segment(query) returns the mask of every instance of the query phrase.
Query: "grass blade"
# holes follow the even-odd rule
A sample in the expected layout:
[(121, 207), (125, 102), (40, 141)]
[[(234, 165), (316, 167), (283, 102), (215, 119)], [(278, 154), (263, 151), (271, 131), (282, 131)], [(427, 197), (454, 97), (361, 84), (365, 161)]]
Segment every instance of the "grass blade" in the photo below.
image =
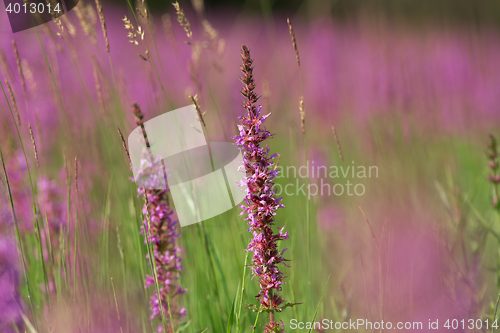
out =
[[(322, 292), (322, 294), (317, 306), (313, 317), (311, 321), (312, 322), (314, 322), (318, 313), (320, 305), (322, 301), (326, 291), (326, 288), (328, 284), (330, 277), (330, 275), (329, 275), (326, 283), (325, 284), (324, 288)], [(312, 331), (312, 327), (308, 332), (309, 333)]]
[(228, 321), (227, 329), (227, 333), (231, 333), (235, 315), (235, 305), (237, 301), (239, 294), (241, 282), (240, 284), (239, 282), (236, 294), (232, 303), (232, 304)]

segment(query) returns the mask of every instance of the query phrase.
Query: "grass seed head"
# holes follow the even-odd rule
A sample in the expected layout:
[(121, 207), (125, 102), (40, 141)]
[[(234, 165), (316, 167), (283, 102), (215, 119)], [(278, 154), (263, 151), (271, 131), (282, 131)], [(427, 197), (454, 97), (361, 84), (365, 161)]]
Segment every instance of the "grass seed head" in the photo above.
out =
[(40, 165), (38, 155), (37, 147), (36, 144), (33, 132), (31, 125), (29, 123), (29, 130), (32, 143), (34, 151), (34, 155), (37, 166), (39, 169)]
[(305, 116), (304, 101), (303, 96), (300, 96), (299, 101), (299, 112), (301, 120), (301, 129), (303, 134), (305, 134)]
[(95, 0), (97, 9), (103, 32), (103, 34), (105, 42), (105, 49), (108, 54), (110, 50), (109, 39), (108, 37), (106, 23), (102, 5), (101, 0)]
[(192, 33), (189, 22), (178, 2), (171, 3), (174, 7), (177, 13), (177, 18), (179, 23), (184, 29), (188, 38), (191, 40), (192, 38)]
[(75, 37), (76, 35), (76, 31), (75, 27), (72, 23), (68, 16), (65, 15), (61, 17), (61, 19), (62, 23), (66, 26), (67, 30), (71, 37)]
[(12, 40), (12, 43), (15, 57), (16, 61), (17, 68), (21, 79), (21, 83), (22, 87), (24, 93), (26, 93), (26, 87), (25, 78), (24, 76), (20, 58), (16, 42), (14, 41), (16, 40)]
[(208, 20), (204, 19), (202, 22), (204, 33), (209, 39), (213, 50), (216, 50), (218, 46), (218, 40), (217, 42), (218, 37), (218, 33)]
[(336, 141), (337, 148), (338, 150), (339, 156), (342, 162), (344, 161), (344, 160), (339, 140), (334, 126), (332, 126), (332, 129), (335, 141)]
[(9, 80), (13, 80), (14, 78), (10, 65), (5, 54), (5, 53), (1, 47), (0, 48), (0, 65), (4, 78)]
[(126, 154), (130, 167), (131, 168), (132, 168), (132, 164), (129, 152), (126, 141), (120, 128), (118, 126), (117, 128), (122, 144), (122, 146)]
[(5, 81), (7, 88), (8, 93), (11, 104), (12, 109), (14, 113), (18, 127), (22, 126), (21, 125), (21, 120), (17, 105), (15, 97), (9, 81)]
[(290, 18), (287, 18), (287, 22), (288, 24), (289, 30), (292, 40), (293, 47), (296, 55), (296, 60), (299, 67), (300, 67), (300, 59), (297, 45), (296, 41), (296, 37), (294, 32), (293, 27), (289, 19)]
[(36, 91), (38, 88), (38, 86), (35, 80), (34, 81), (34, 76), (30, 66), (26, 59), (21, 59), (21, 67), (23, 71), (23, 74), (29, 87), (30, 91)]
[(177, 43), (174, 32), (173, 31), (173, 27), (171, 19), (169, 13), (167, 13), (162, 16), (162, 24), (166, 34), (167, 38), (172, 45), (174, 45), (174, 48), (177, 44)]
[(191, 3), (196, 13), (199, 17), (203, 16), (204, 8), (204, 1), (202, 0), (191, 0)]
[(201, 112), (201, 109), (198, 100), (197, 94), (193, 95), (195, 96), (190, 95), (188, 96), (194, 104), (198, 114), (199, 119), (203, 126), (206, 127), (205, 121), (204, 121), (203, 117), (204, 113)]

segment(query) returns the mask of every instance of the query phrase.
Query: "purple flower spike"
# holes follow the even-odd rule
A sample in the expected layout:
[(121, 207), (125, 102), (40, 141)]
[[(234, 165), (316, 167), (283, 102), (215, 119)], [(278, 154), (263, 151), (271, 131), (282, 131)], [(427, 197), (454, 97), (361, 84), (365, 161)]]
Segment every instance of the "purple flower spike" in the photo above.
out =
[[(180, 306), (179, 296), (185, 292), (178, 281), (181, 269), (181, 250), (177, 244), (177, 240), (180, 235), (177, 231), (178, 223), (173, 211), (168, 205), (168, 189), (147, 189), (139, 187), (137, 192), (146, 199), (143, 208), (144, 219), (141, 233), (145, 234), (145, 244), (151, 244), (156, 267), (156, 277), (159, 288), (159, 296), (156, 287), (155, 277), (148, 275), (145, 280), (145, 288), (152, 286), (155, 290), (150, 302), (150, 308), (152, 312), (150, 319), (154, 319), (158, 314), (161, 318), (161, 308), (168, 322), (171, 317), (174, 322), (167, 324), (167, 330), (178, 325), (179, 321), (186, 315), (186, 309)], [(148, 181), (143, 183), (154, 188), (167, 175), (159, 157), (154, 159), (149, 151), (145, 151), (140, 167), (147, 169), (142, 174), (147, 174)], [(137, 125), (142, 127), (146, 145), (149, 150), (149, 144), (143, 123), (143, 115), (138, 105), (134, 104), (134, 113)], [(163, 326), (158, 326), (158, 332), (163, 332)]]
[(255, 105), (259, 98), (254, 91), (255, 87), (252, 65), (253, 61), (250, 57), (250, 51), (247, 46), (242, 46), (241, 57), (244, 65), (240, 66), (243, 76), (240, 80), (244, 85), (241, 93), (246, 99), (243, 106), (247, 111), (247, 115), (239, 117), (238, 127), (240, 135), (233, 137), (243, 154), (243, 164), (247, 175), (238, 185), (246, 187), (245, 194), (245, 205), (241, 205), (250, 227), (248, 231), (252, 232), (253, 236), (246, 250), (253, 252), (252, 267), (253, 277), (259, 276), (260, 282), (260, 291), (257, 296), (265, 311), (270, 312), (270, 319), (266, 326), (265, 333), (276, 332), (284, 332), (284, 327), (282, 323), (274, 320), (274, 313), (285, 300), (279, 296), (284, 277), (277, 264), (284, 264), (285, 260), (278, 249), (277, 241), (288, 239), (288, 234), (283, 232), (283, 228), (274, 233), (273, 229), (274, 223), (274, 216), (278, 208), (285, 206), (279, 202), (283, 198), (277, 198), (273, 189), (274, 179), (278, 173), (274, 168), (275, 164), (274, 159), (278, 154), (269, 156), (269, 146), (264, 148), (260, 146), (263, 141), (272, 135), (262, 124), (269, 114), (261, 115), (261, 106)]

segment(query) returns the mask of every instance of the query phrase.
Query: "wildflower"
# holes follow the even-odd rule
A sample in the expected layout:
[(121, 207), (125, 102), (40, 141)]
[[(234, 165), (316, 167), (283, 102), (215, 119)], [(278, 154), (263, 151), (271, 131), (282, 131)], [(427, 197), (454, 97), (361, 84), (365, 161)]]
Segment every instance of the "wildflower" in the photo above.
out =
[(270, 147), (260, 147), (263, 141), (272, 135), (262, 124), (269, 115), (261, 115), (261, 106), (255, 105), (259, 98), (254, 91), (255, 87), (252, 65), (253, 61), (250, 57), (250, 51), (247, 46), (242, 46), (241, 55), (243, 64), (240, 68), (243, 73), (241, 80), (244, 85), (241, 93), (246, 99), (243, 106), (247, 111), (247, 115), (239, 117), (240, 121), (238, 125), (240, 134), (233, 138), (243, 153), (243, 164), (246, 174), (239, 186), (245, 186), (245, 205), (240, 205), (243, 209), (241, 215), (248, 214), (246, 219), (251, 227), (247, 230), (251, 232), (253, 236), (246, 251), (253, 251), (252, 267), (253, 277), (259, 276), (260, 282), (260, 290), (256, 297), (263, 306), (263, 310), (270, 313), (270, 319), (266, 326), (265, 332), (283, 332), (283, 323), (274, 321), (274, 311), (281, 312), (284, 299), (278, 295), (282, 288), (284, 276), (277, 264), (284, 264), (283, 251), (279, 252), (277, 242), (288, 239), (288, 233), (283, 232), (283, 228), (279, 229), (277, 233), (273, 233), (274, 219), (277, 209), (284, 206), (281, 202), (282, 198), (277, 198), (273, 189), (274, 179), (280, 171), (273, 168), (275, 164), (273, 160), (279, 154), (269, 155)]
[[(146, 198), (143, 208), (144, 219), (141, 233), (145, 234), (145, 244), (151, 244), (156, 270), (156, 277), (148, 275), (145, 280), (145, 287), (155, 286), (158, 281), (158, 288), (151, 297), (150, 308), (152, 312), (151, 319), (161, 314), (162, 309), (166, 319), (173, 318), (173, 327), (186, 313), (186, 309), (179, 305), (179, 296), (185, 291), (178, 282), (179, 274), (182, 269), (181, 260), (181, 250), (176, 243), (180, 235), (177, 231), (178, 223), (174, 215), (174, 211), (168, 205), (168, 189), (161, 189), (166, 176), (164, 167), (159, 156), (155, 157), (148, 151), (145, 151), (140, 166), (140, 176), (144, 181), (140, 182), (144, 187), (138, 187), (138, 193)], [(147, 150), (150, 146), (143, 124), (144, 116), (138, 105), (134, 103), (134, 113), (137, 125), (142, 128)], [(163, 328), (159, 326), (157, 331), (161, 332)]]

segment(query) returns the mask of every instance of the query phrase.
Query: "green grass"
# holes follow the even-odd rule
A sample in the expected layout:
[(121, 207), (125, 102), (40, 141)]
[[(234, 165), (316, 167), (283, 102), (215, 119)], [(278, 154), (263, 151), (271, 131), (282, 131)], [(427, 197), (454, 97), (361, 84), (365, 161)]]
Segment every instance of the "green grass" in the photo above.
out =
[[(341, 164), (329, 125), (313, 118), (307, 121), (307, 150), (295, 116), (289, 112), (298, 108), (293, 104), (274, 106), (267, 128), (277, 136), (268, 141), (272, 152), (280, 152), (280, 165), (300, 167), (313, 150), (318, 150), (327, 165), (377, 165), (379, 178), (362, 179), (367, 191), (364, 196), (330, 196), (284, 195), (284, 207), (277, 212), (276, 227), (285, 225), (291, 239), (279, 243), (280, 249), (287, 248), (284, 257), (290, 260), (282, 295), (291, 303), (302, 303), (275, 315), (288, 326), (289, 320), (312, 321), (322, 318), (338, 321), (365, 316), (386, 317), (383, 305), (387, 293), (388, 255), (387, 245), (391, 243), (391, 231), (384, 230), (385, 222), (397, 210), (418, 218), (431, 216), (435, 224), (424, 225), (444, 232), (442, 240), (450, 246), (450, 253), (461, 269), (469, 269), (473, 258), (481, 263), (479, 271), (481, 284), (475, 316), (480, 318), (492, 316), (498, 290), (500, 271), (497, 251), (500, 234), (500, 218), (489, 205), (486, 161), (483, 151), (488, 130), (472, 128), (466, 132), (429, 133), (419, 121), (411, 118), (409, 134), (403, 133), (401, 115), (391, 115), (386, 118), (373, 117), (364, 125), (349, 117), (335, 124), (346, 160)], [(71, 57), (78, 79), (93, 117), (94, 127), (88, 132), (74, 131), (52, 70), (48, 83), (53, 85), (59, 106), (58, 144), (43, 156), (40, 169), (35, 169), (26, 128), (8, 129), (9, 146), (21, 150), (29, 168), (23, 180), (24, 191), (31, 194), (33, 232), (20, 234), (14, 217), (22, 271), (21, 293), (26, 304), (24, 308), (28, 331), (58, 332), (72, 324), (86, 332), (119, 329), (125, 332), (153, 332), (159, 324), (171, 328), (170, 318), (149, 320), (149, 300), (154, 288), (144, 289), (144, 278), (154, 270), (145, 256), (152, 251), (141, 233), (143, 198), (137, 195), (137, 186), (129, 180), (131, 173), (115, 128), (119, 126), (129, 132), (125, 115), (130, 112), (119, 99), (111, 61), (110, 66), (113, 79), (102, 83), (111, 88), (113, 95), (104, 116), (98, 116), (81, 77), (79, 64)], [(257, 305), (258, 280), (251, 277), (251, 254), (246, 249), (251, 236), (238, 206), (231, 210), (203, 222), (182, 228), (180, 242), (183, 260), (181, 285), (188, 290), (179, 300), (187, 310), (186, 323), (177, 327), (177, 332), (261, 332), (269, 314), (251, 311), (247, 305)], [(78, 156), (80, 183), (85, 185), (76, 192), (74, 180), (60, 186), (68, 195), (65, 203), (70, 210), (68, 231), (42, 237), (42, 232), (48, 232), (49, 217), (40, 215), (47, 203), (36, 199), (36, 182), (42, 174), (55, 176), (64, 166), (74, 173), (73, 159)], [(229, 133), (221, 133), (222, 118), (211, 88), (207, 86), (210, 97), (208, 120), (207, 137), (229, 137)], [(162, 68), (160, 73), (152, 60), (156, 79), (161, 84), (164, 100), (158, 109), (144, 111), (148, 119), (173, 107)], [(321, 212), (328, 206), (340, 212), (341, 220), (320, 221)], [(354, 270), (362, 259), (363, 284), (356, 284)], [(5, 125), (15, 118), (9, 105), (10, 112), (3, 108), (1, 112)], [(18, 216), (9, 188), (9, 204), (13, 217)], [(377, 290), (367, 290), (366, 280), (377, 280)], [(93, 161), (98, 171), (90, 175), (89, 166), (81, 161)], [(277, 184), (284, 186), (296, 179), (277, 178)], [(62, 165), (62, 151), (66, 152), (69, 166)], [(51, 64), (39, 37), (48, 69)], [(315, 180), (298, 178), (300, 186)], [(346, 230), (356, 236), (344, 239)], [(373, 226), (373, 233), (359, 207)], [(278, 117), (287, 113), (287, 123)], [(5, 156), (0, 149), (3, 161), (14, 156)], [(378, 258), (370, 263), (373, 252)], [(49, 254), (44, 257), (44, 246)]]
[[(367, 194), (361, 198), (343, 197), (311, 198), (311, 242), (307, 242), (308, 224), (304, 217), (309, 203), (304, 195), (286, 196), (283, 201), (286, 207), (280, 210), (276, 218), (276, 226), (285, 225), (291, 239), (280, 243), (280, 248), (288, 247), (285, 257), (291, 260), (283, 293), (288, 301), (301, 304), (276, 315), (287, 324), (292, 317), (304, 321), (321, 318), (343, 320), (352, 315), (345, 312), (348, 305), (342, 299), (341, 285), (345, 284), (350, 261), (330, 253), (343, 245), (338, 236), (320, 230), (316, 219), (318, 209), (325, 205), (333, 205), (344, 211), (350, 223), (355, 223), (359, 233), (368, 235), (369, 231), (355, 204), (360, 204), (372, 222), (377, 235), (381, 233), (380, 213), (374, 205), (391, 198), (390, 191), (401, 191), (402, 186), (409, 188), (407, 195), (425, 193), (440, 199), (428, 208), (445, 221), (447, 206), (464, 210), (464, 220), (451, 225), (458, 232), (462, 223), (466, 234), (471, 235), (486, 225), (499, 233), (498, 219), (488, 208), (488, 185), (484, 179), (485, 170), (479, 149), (480, 141), (461, 140), (459, 136), (413, 136), (403, 145), (403, 137), (393, 137), (389, 143), (385, 142), (387, 127), (373, 121), (371, 127), (374, 151), (364, 150), (361, 138), (354, 134), (341, 136), (345, 155), (359, 164), (372, 165), (375, 157), (379, 155), (379, 178), (366, 180)], [(151, 269), (145, 255), (149, 248), (139, 233), (142, 213), (143, 198), (136, 195), (136, 185), (127, 179), (130, 174), (118, 140), (105, 141), (100, 154), (111, 154), (108, 167), (99, 174), (88, 194), (96, 208), (85, 213), (78, 207), (78, 227), (71, 238), (68, 234), (54, 235), (60, 237), (59, 248), (53, 249), (59, 261), (48, 266), (49, 272), (43, 274), (44, 264), (39, 254), (36, 234), (26, 234), (21, 237), (28, 269), (26, 277), (32, 287), (23, 286), (23, 296), (31, 295), (34, 309), (26, 314), (38, 331), (44, 331), (44, 308), (54, 301), (53, 311), (57, 311), (59, 304), (72, 301), (75, 308), (84, 309), (81, 320), (90, 330), (98, 324), (93, 311), (95, 293), (99, 292), (110, 307), (105, 320), (110, 325), (120, 315), (122, 329), (149, 332), (159, 323), (150, 323), (148, 319), (148, 301), (152, 290), (143, 290), (143, 278)], [(250, 261), (252, 255), (245, 251), (250, 237), (238, 207), (199, 224), (183, 227), (180, 242), (183, 253), (183, 270), (181, 282), (187, 291), (181, 300), (188, 310), (186, 332), (251, 332), (251, 326), (257, 323), (256, 331), (260, 331), (268, 316), (264, 313), (258, 314), (248, 309), (246, 304), (256, 304), (255, 296), (258, 292), (258, 280), (251, 280)], [(273, 150), (281, 153), (280, 166), (300, 165), (301, 156), (283, 138), (290, 128), (279, 126), (273, 131), (278, 134), (270, 143)], [(86, 195), (79, 193), (70, 198), (70, 205), (75, 209), (88, 199)], [(333, 163), (340, 163), (333, 140), (327, 151), (327, 159)], [(37, 286), (45, 281), (45, 274), (56, 286), (48, 295)], [(483, 249), (486, 260), (493, 263), (496, 254)], [(471, 245), (467, 244), (467, 251), (479, 251), (471, 237)], [(456, 196), (452, 189), (458, 186), (462, 189), (462, 196)], [(489, 249), (496, 240), (488, 238), (488, 244), (479, 247)], [(341, 133), (349, 133), (349, 122), (345, 122)], [(289, 179), (278, 178), (277, 182), (284, 186)], [(426, 159), (426, 164), (412, 163), (419, 158)], [(414, 202), (414, 209), (425, 203)], [(70, 223), (76, 226), (76, 220), (71, 218)]]

